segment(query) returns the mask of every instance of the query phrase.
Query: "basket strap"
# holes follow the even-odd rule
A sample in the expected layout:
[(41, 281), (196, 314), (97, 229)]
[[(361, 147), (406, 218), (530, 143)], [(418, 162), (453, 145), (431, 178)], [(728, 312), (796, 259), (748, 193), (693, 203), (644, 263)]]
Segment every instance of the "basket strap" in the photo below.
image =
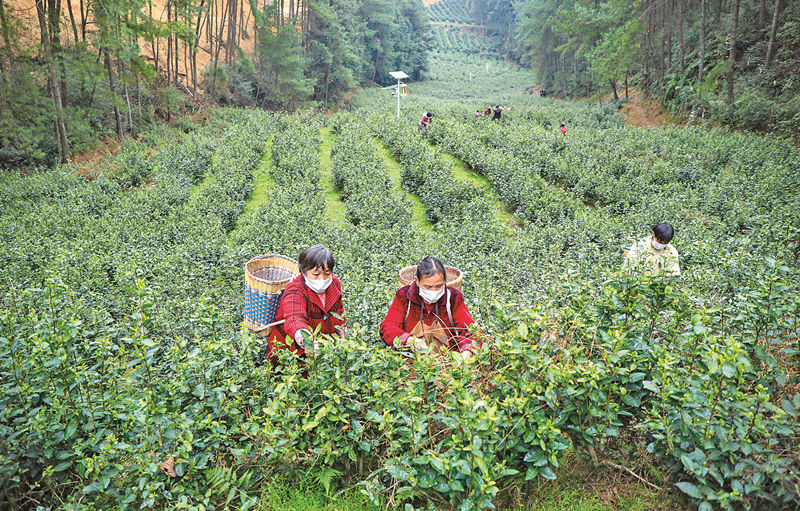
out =
[(405, 326), (405, 323), (410, 313), (410, 310), (411, 300), (408, 300), (407, 309), (404, 318), (403, 322), (403, 326)]
[(455, 327), (452, 314), (450, 301), (451, 295), (449, 288), (447, 289), (446, 306), (449, 321), (451, 326)]

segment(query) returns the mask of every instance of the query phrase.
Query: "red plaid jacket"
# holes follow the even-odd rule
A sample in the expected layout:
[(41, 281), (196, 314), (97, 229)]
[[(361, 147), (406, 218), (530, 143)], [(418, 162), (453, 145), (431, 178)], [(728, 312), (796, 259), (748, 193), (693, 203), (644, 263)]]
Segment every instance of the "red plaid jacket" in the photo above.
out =
[[(336, 276), (332, 276), (332, 282), (325, 292), (325, 303), (324, 308), (318, 295), (306, 285), (303, 275), (299, 275), (285, 287), (274, 321), (287, 320), (284, 324), (272, 327), (268, 341), (268, 357), (274, 357), (277, 350), (282, 349), (289, 349), (299, 355), (303, 355), (303, 351), (294, 340), (294, 336), (297, 331), (305, 329), (313, 332), (319, 325), (321, 334), (338, 334), (346, 325), (342, 298), (341, 283)], [(305, 346), (310, 349), (310, 345)]]
[(461, 292), (451, 287), (446, 288), (450, 291), (450, 309), (452, 317), (452, 323), (447, 312), (447, 292), (435, 304), (429, 304), (421, 298), (416, 282), (398, 290), (384, 320), (381, 324), (380, 329), (381, 336), (385, 343), (391, 346), (404, 343), (410, 336), (410, 332), (421, 319), (425, 325), (431, 325), (437, 318), (448, 330), (449, 337), (455, 340), (455, 346), (450, 346), (462, 352), (479, 344), (471, 338), (467, 329), (474, 321), (465, 303)]

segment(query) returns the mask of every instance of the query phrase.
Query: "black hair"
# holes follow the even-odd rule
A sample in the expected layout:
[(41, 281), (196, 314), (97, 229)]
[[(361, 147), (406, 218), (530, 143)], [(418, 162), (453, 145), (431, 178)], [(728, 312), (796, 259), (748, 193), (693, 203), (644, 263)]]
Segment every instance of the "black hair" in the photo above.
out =
[(665, 222), (661, 222), (654, 225), (652, 229), (654, 235), (657, 240), (668, 243), (673, 239), (674, 235), (674, 230), (671, 224)]
[(440, 273), (446, 282), (446, 270), (440, 260), (431, 256), (427, 256), (417, 265), (416, 276), (418, 281), (424, 278), (433, 276)]
[(302, 251), (298, 259), (298, 265), (300, 273), (304, 275), (306, 271), (317, 268), (321, 268), (325, 270), (332, 271), (335, 265), (335, 260), (330, 250), (322, 245), (314, 245)]
[(565, 124), (562, 123), (560, 126), (561, 127), (565, 127)]
[(433, 113), (429, 112), (427, 112), (427, 116), (429, 117), (433, 117), (434, 115)]

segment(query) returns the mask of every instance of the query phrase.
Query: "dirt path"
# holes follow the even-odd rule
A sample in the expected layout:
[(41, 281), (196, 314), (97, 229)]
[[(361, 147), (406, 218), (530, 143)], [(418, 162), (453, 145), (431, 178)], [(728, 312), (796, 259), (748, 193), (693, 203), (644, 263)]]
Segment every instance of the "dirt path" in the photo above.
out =
[(629, 88), (629, 97), (627, 102), (623, 104), (622, 111), (627, 123), (632, 126), (643, 127), (652, 127), (670, 125), (676, 124), (667, 110), (654, 99), (646, 96), (641, 92), (633, 88)]

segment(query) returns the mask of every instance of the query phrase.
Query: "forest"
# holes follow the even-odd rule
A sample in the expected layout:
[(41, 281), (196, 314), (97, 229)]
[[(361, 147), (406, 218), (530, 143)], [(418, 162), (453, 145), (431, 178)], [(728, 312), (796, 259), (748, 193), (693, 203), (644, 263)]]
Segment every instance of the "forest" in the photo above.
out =
[(487, 31), (501, 39), (504, 50), (535, 71), (542, 87), (563, 97), (582, 97), (611, 91), (614, 99), (629, 97), (629, 87), (635, 87), (653, 97), (681, 118), (689, 120), (711, 118), (715, 123), (796, 137), (800, 127), (800, 84), (797, 80), (800, 51), (800, 4), (784, 0), (534, 0), (507, 2), (496, 0), (466, 0), (467, 9), (487, 27)]
[(367, 83), (385, 83), (391, 70), (401, 67), (418, 79), (426, 67), (427, 15), (419, 1), (360, 0), (328, 2), (292, 0), (278, 2), (231, 0), (66, 0), (43, 0), (30, 5), (14, 0), (1, 0), (0, 5), (0, 30), (2, 37), (0, 56), (0, 167), (50, 165), (95, 147), (102, 137), (119, 142), (138, 135), (141, 129), (160, 122), (168, 122), (180, 114), (215, 105), (281, 110), (331, 104), (356, 87)]

